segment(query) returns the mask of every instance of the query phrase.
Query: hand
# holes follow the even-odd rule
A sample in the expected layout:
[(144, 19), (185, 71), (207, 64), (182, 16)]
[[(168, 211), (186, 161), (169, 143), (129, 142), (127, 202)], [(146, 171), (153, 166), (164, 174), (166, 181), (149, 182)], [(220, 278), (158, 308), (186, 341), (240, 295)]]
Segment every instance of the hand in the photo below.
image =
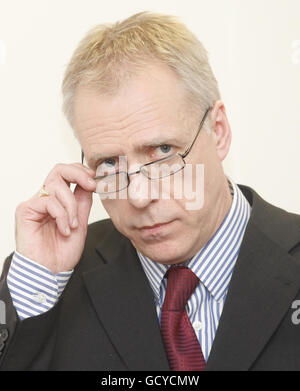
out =
[[(16, 250), (24, 256), (48, 268), (55, 274), (64, 271), (72, 270), (79, 261), (83, 250), (86, 237), (89, 215), (92, 203), (92, 195), (97, 185), (93, 179), (95, 172), (79, 163), (72, 164), (59, 164), (54, 167), (47, 177), (44, 183), (44, 188), (50, 196), (41, 197), (38, 192), (31, 199), (18, 205), (15, 216), (16, 220)], [(70, 183), (76, 184), (74, 194), (70, 188)]]

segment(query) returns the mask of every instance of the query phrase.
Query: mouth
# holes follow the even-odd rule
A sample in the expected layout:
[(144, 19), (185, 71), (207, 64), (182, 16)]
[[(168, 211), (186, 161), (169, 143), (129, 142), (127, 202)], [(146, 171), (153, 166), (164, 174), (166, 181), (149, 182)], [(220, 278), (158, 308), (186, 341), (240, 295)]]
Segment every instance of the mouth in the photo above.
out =
[(150, 226), (144, 226), (140, 228), (141, 233), (146, 236), (151, 235), (162, 233), (167, 233), (167, 232), (174, 220), (171, 221), (163, 223), (158, 223), (154, 225)]

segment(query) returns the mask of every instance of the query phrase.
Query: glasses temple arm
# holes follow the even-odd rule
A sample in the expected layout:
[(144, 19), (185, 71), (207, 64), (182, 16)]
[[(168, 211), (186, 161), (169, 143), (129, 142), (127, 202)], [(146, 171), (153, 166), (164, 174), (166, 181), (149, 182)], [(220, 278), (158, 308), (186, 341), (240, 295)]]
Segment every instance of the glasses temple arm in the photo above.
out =
[(185, 158), (191, 150), (203, 126), (203, 125), (208, 113), (211, 109), (211, 107), (209, 107), (206, 111), (202, 119), (200, 124), (196, 135), (192, 143), (188, 149), (181, 155), (183, 159), (184, 158)]

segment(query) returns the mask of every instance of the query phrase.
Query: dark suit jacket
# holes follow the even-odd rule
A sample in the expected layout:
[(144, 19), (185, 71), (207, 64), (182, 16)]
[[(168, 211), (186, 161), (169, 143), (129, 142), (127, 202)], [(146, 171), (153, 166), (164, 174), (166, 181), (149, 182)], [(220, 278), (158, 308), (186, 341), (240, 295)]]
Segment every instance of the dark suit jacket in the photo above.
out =
[[(7, 324), (0, 327), (8, 330), (8, 337), (3, 345), (0, 366), (3, 370), (170, 370), (164, 349), (154, 302), (154, 296), (131, 242), (117, 231), (109, 219), (90, 225), (82, 258), (75, 270), (61, 298), (54, 308), (44, 314), (18, 322), (5, 281), (11, 257), (6, 260), (0, 284), (0, 299), (5, 301), (7, 310)], [(288, 213), (265, 202), (250, 188), (240, 186), (252, 206), (252, 212), (233, 273), (224, 307), (207, 365), (206, 370), (300, 370), (300, 325), (292, 321), (292, 303), (300, 298), (300, 216)]]

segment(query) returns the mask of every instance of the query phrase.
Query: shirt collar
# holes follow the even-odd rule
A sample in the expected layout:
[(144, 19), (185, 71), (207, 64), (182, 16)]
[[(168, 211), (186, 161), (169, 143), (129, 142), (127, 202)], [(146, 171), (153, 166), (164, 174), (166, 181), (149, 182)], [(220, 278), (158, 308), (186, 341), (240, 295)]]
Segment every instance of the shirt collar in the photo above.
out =
[[(222, 300), (227, 291), (229, 283), (238, 254), (243, 236), (250, 216), (251, 210), (250, 205), (237, 185), (230, 179), (228, 184), (232, 186), (233, 194), (233, 201), (230, 209), (220, 226), (214, 235), (196, 255), (184, 265), (188, 267), (195, 273), (217, 302)], [(154, 293), (156, 302), (161, 304), (162, 297), (161, 292), (166, 283), (164, 276), (170, 265), (166, 265), (155, 262), (146, 257), (138, 251), (137, 252), (140, 261)]]

